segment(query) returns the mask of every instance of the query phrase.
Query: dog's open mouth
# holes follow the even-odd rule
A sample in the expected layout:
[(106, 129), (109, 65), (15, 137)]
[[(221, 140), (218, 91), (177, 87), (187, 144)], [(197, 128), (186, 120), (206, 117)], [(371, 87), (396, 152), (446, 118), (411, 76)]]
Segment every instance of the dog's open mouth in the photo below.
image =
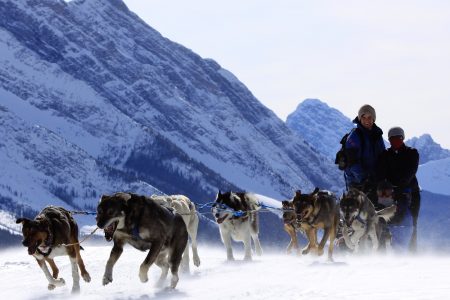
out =
[(112, 222), (111, 224), (104, 228), (105, 239), (109, 242), (110, 241), (113, 239), (113, 236), (118, 224), (118, 221), (114, 221), (116, 222)]
[(223, 215), (225, 216), (216, 219), (217, 223), (220, 224), (227, 218), (227, 215)]

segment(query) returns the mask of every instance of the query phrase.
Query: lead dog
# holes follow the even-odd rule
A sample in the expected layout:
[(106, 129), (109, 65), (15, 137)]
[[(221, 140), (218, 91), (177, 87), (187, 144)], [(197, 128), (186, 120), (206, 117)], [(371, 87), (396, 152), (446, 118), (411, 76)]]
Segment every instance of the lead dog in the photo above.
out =
[(128, 243), (137, 249), (143, 251), (149, 250), (148, 254), (139, 269), (139, 277), (142, 282), (148, 282), (148, 269), (154, 263), (162, 269), (158, 285), (162, 284), (166, 278), (170, 267), (172, 275), (170, 287), (175, 288), (179, 279), (178, 270), (188, 239), (187, 229), (182, 217), (174, 211), (160, 205), (150, 198), (134, 194), (124, 193), (118, 193), (111, 195), (102, 195), (97, 208), (97, 226), (105, 231), (105, 239), (114, 241), (114, 245), (105, 268), (103, 279), (103, 286), (113, 281), (112, 273), (114, 265), (122, 253), (124, 244)]
[(255, 246), (256, 255), (261, 255), (262, 251), (258, 235), (259, 231), (257, 210), (260, 208), (256, 199), (252, 194), (244, 193), (227, 192), (222, 194), (219, 190), (214, 205), (213, 203), (212, 211), (217, 223), (218, 223), (222, 241), (226, 247), (228, 260), (234, 260), (231, 244), (231, 238), (236, 241), (243, 241), (245, 250), (244, 260), (251, 260), (252, 258), (251, 240), (253, 239)]
[[(332, 256), (337, 229), (339, 222), (339, 209), (336, 203), (336, 196), (328, 191), (320, 191), (317, 187), (311, 194), (302, 194), (301, 191), (297, 191), (293, 199), (293, 202), (298, 221), (303, 224), (309, 226), (306, 232), (308, 240), (308, 245), (303, 249), (302, 254), (307, 254), (312, 250), (316, 251), (318, 255), (322, 255), (328, 238), (329, 240), (328, 259), (332, 261), (333, 260)], [(318, 229), (324, 229), (324, 234), (318, 246), (316, 235)]]
[[(91, 279), (89, 274), (86, 270), (80, 254), (80, 246), (78, 240), (78, 227), (70, 212), (61, 207), (49, 206), (45, 208), (32, 220), (25, 218), (17, 218), (16, 223), (22, 223), (23, 242), (23, 246), (28, 247), (28, 254), (34, 256), (49, 282), (48, 289), (52, 290), (56, 287), (62, 286), (66, 283), (63, 278), (58, 278), (59, 270), (54, 262), (53, 258), (57, 256), (68, 255), (71, 263), (73, 282), (72, 293), (77, 293), (80, 289), (78, 266), (80, 269), (82, 277), (86, 282), (90, 282)], [(47, 266), (46, 261), (50, 266), (52, 270), (52, 276)]]
[[(374, 206), (368, 197), (362, 192), (356, 189), (350, 189), (348, 193), (344, 193), (340, 202), (340, 209), (342, 213), (344, 221), (344, 225), (342, 231), (345, 242), (348, 247), (358, 253), (360, 244), (370, 238), (372, 244), (372, 248), (374, 251), (378, 249), (380, 240), (387, 222), (394, 216), (396, 210), (396, 206), (392, 205), (381, 210), (376, 211)], [(389, 241), (383, 241), (388, 248), (389, 246)], [(386, 222), (380, 222), (380, 219), (384, 219)], [(354, 231), (350, 236), (349, 231)]]
[[(197, 245), (197, 235), (199, 220), (195, 206), (190, 200), (189, 198), (183, 195), (152, 195), (151, 198), (160, 205), (167, 206), (174, 209), (175, 211), (181, 215), (186, 225), (188, 234), (191, 240), (191, 244), (193, 255), (193, 259), (194, 265), (198, 267), (200, 264), (200, 259), (198, 254)], [(182, 271), (189, 272), (189, 245), (187, 245), (184, 252), (181, 265)]]

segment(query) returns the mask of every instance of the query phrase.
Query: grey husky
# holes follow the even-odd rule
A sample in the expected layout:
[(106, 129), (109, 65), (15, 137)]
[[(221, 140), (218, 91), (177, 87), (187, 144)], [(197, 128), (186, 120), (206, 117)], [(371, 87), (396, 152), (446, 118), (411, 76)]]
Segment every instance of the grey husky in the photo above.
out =
[[(356, 189), (350, 189), (348, 193), (344, 193), (340, 201), (340, 208), (344, 221), (342, 231), (345, 243), (349, 248), (355, 252), (358, 252), (360, 245), (370, 238), (372, 244), (372, 248), (374, 251), (378, 249), (384, 228), (383, 228), (386, 224), (394, 215), (396, 210), (396, 206), (392, 205), (381, 210), (376, 211), (374, 206), (366, 194)], [(390, 241), (382, 241), (388, 249), (390, 246)], [(380, 219), (384, 219), (385, 222), (380, 222)]]

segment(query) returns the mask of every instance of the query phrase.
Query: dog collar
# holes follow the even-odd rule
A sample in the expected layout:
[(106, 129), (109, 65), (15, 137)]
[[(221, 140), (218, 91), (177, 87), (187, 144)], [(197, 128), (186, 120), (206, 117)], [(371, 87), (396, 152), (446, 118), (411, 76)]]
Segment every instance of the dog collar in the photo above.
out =
[(40, 255), (41, 255), (45, 257), (49, 256), (52, 251), (52, 247), (49, 247), (49, 251), (46, 253), (42, 252), (39, 248), (38, 246), (37, 251)]

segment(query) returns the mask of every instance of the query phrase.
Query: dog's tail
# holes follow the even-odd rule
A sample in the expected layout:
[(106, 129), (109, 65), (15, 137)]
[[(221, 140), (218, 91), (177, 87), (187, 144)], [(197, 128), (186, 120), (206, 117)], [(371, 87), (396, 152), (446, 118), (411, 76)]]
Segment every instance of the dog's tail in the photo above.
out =
[(396, 205), (392, 205), (376, 212), (377, 216), (384, 219), (387, 222), (394, 216), (397, 208)]

